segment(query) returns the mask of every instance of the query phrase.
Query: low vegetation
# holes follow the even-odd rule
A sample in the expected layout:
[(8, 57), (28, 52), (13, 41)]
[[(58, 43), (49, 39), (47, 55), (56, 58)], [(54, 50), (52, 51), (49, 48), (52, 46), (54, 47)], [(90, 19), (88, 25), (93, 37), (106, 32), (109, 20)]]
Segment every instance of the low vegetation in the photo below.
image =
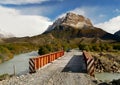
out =
[[(114, 43), (108, 44), (108, 42), (105, 43), (103, 40), (104, 43), (100, 43), (103, 41), (96, 41), (99, 43), (93, 42), (91, 42), (95, 39), (89, 38), (74, 38), (70, 39), (62, 38), (64, 39), (60, 38), (57, 38), (53, 36), (50, 34), (42, 34), (44, 35), (34, 37), (34, 39), (32, 38), (21, 40), (22, 39), (13, 42), (11, 41), (6, 41), (5, 43), (1, 43), (0, 46), (0, 63), (1, 63), (10, 59), (13, 58), (13, 55), (22, 53), (29, 52), (35, 50), (39, 50), (38, 54), (39, 53), (41, 55), (48, 53), (57, 51), (61, 50), (65, 50), (66, 51), (73, 48), (78, 48), (78, 46), (80, 50), (95, 51), (101, 52), (104, 51), (104, 52), (107, 51), (113, 51), (120, 50), (120, 43)], [(88, 44), (84, 42), (89, 42), (89, 44)]]
[(37, 50), (38, 48), (38, 47), (32, 44), (28, 43), (4, 43), (6, 44), (1, 44), (0, 47), (0, 63), (2, 63), (13, 58), (14, 55), (17, 54), (28, 52), (32, 51), (33, 50)]
[(108, 43), (110, 44), (106, 43), (99, 43), (95, 44), (97, 43), (91, 44), (85, 44), (81, 43), (80, 45), (79, 43), (79, 49), (82, 50), (86, 50), (90, 52), (91, 52), (92, 55), (95, 59), (95, 69), (96, 67), (95, 71), (98, 72), (114, 72), (112, 73), (120, 72), (120, 43)]
[(97, 44), (99, 43), (96, 43), (92, 44), (79, 44), (79, 49), (82, 50), (92, 51), (105, 52), (110, 52), (120, 50), (120, 44), (111, 44), (105, 43), (101, 43)]
[(63, 43), (65, 44), (61, 43), (56, 44), (58, 43), (54, 44), (50, 44), (44, 45), (39, 47), (38, 54), (40, 55), (47, 54), (53, 52), (54, 52), (62, 50), (66, 51), (71, 48), (70, 45)]
[(10, 75), (8, 74), (2, 74), (4, 75), (0, 75), (0, 81), (10, 78)]
[[(75, 29), (71, 27), (67, 26), (57, 26), (59, 27), (55, 27), (55, 29), (49, 32), (47, 32), (41, 35), (30, 37), (19, 38), (15, 38), (3, 39), (3, 42), (0, 42), (0, 63), (1, 63), (14, 57), (13, 56), (13, 55), (22, 53), (29, 52), (35, 50), (39, 50), (38, 54), (39, 53), (41, 55), (52, 52), (61, 50), (65, 50), (66, 51), (73, 48), (78, 48), (78, 46), (80, 50), (95, 51), (113, 51), (120, 50), (120, 43), (116, 41), (111, 38), (112, 35), (109, 34), (102, 30), (98, 28), (94, 29), (90, 28), (92, 29), (87, 28), (85, 29)], [(110, 35), (107, 37), (105, 37), (105, 35)]]

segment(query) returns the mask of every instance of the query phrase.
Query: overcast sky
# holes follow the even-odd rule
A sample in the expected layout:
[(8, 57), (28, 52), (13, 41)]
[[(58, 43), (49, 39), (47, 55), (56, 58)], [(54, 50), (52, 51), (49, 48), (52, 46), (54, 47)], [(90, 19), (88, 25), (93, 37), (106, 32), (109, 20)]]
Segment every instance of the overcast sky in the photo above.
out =
[(110, 33), (113, 33), (119, 30), (120, 30), (120, 0), (0, 0), (0, 30), (5, 31), (3, 32), (11, 33), (18, 37), (28, 36), (32, 36), (40, 34), (44, 32), (50, 24), (52, 24), (57, 18), (62, 16), (66, 13), (71, 11), (72, 12), (82, 15), (90, 19), (94, 25), (95, 26), (99, 27), (106, 31)]

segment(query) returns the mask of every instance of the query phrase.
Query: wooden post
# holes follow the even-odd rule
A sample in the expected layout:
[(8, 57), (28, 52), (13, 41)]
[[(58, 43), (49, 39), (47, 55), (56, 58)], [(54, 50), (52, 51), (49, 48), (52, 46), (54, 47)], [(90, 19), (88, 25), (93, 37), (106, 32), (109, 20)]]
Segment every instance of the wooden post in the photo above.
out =
[(15, 65), (13, 65), (13, 69), (14, 73), (13, 75), (15, 76), (16, 74)]

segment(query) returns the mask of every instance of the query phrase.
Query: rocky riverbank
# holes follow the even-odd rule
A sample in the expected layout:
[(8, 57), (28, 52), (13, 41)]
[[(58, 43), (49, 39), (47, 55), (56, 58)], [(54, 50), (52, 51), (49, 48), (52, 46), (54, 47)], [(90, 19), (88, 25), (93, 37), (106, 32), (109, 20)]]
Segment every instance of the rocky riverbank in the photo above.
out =
[(99, 53), (91, 53), (92, 55), (95, 59), (95, 69), (96, 67), (95, 71), (98, 72), (105, 72), (116, 73), (120, 73), (120, 53), (119, 52), (117, 53), (112, 53), (108, 52), (110, 53), (106, 52), (103, 52)]
[(116, 80), (115, 80), (107, 82), (102, 82), (97, 85), (120, 85), (120, 79)]
[[(116, 73), (120, 73), (120, 52), (119, 51), (117, 52), (101, 52), (99, 53), (95, 52), (91, 52), (92, 55), (95, 59), (95, 72), (101, 73), (102, 72)], [(98, 85), (120, 85), (120, 79), (116, 80), (108, 81), (104, 81), (106, 82), (100, 81)]]

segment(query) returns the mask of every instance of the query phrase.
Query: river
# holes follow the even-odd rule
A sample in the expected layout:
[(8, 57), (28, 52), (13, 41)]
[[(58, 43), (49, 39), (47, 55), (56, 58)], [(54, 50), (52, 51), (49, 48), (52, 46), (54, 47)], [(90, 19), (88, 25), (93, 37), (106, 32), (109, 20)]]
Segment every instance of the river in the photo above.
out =
[(96, 73), (95, 76), (98, 80), (107, 81), (111, 81), (115, 79), (120, 79), (120, 73)]
[[(32, 51), (32, 52), (20, 54), (19, 55), (15, 55), (14, 58), (1, 64), (0, 65), (0, 75), (8, 73), (9, 74), (14, 74), (14, 66), (15, 68), (15, 74), (18, 75), (25, 74), (29, 72), (29, 58), (33, 57), (38, 56), (37, 51)], [(120, 79), (120, 73), (99, 73), (95, 74), (95, 75), (98, 80), (106, 81), (104, 80), (107, 80)]]
[(19, 55), (15, 55), (14, 58), (1, 64), (0, 65), (0, 76), (2, 74), (6, 74), (7, 73), (11, 75), (12, 74), (14, 74), (14, 71), (16, 75), (24, 74), (28, 72), (29, 72), (29, 58), (33, 57), (38, 56), (37, 51), (32, 51), (32, 52), (20, 54)]

